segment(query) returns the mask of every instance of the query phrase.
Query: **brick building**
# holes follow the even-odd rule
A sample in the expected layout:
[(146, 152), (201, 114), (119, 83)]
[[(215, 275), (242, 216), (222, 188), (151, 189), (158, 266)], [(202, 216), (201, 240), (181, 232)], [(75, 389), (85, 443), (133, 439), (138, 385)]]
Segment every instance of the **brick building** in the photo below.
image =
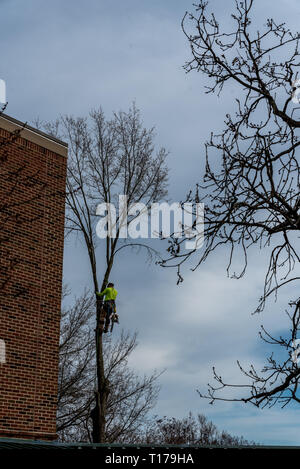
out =
[(22, 123), (3, 114), (0, 118), (0, 437), (52, 440), (56, 438), (56, 415), (58, 360), (62, 274), (64, 227), (65, 185), (67, 154), (67, 144), (26, 125), (24, 129)]

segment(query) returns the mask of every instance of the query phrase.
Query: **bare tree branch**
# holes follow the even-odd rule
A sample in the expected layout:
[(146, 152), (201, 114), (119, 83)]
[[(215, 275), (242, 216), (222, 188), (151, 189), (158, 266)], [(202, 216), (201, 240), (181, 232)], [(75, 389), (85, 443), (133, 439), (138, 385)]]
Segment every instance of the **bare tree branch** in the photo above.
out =
[[(222, 93), (228, 84), (236, 84), (236, 111), (234, 115), (227, 114), (224, 132), (212, 134), (205, 147), (205, 173), (202, 182), (186, 196), (188, 202), (203, 202), (205, 206), (205, 233), (203, 250), (186, 252), (183, 246), (185, 239), (176, 239), (173, 235), (169, 241), (168, 257), (159, 263), (164, 267), (177, 268), (178, 282), (183, 281), (182, 267), (195, 258), (194, 271), (217, 249), (228, 247), (227, 274), (234, 278), (241, 278), (247, 270), (249, 253), (256, 247), (270, 253), (262, 294), (255, 312), (261, 312), (268, 298), (287, 285), (299, 286), (299, 232), (300, 228), (299, 105), (293, 98), (295, 93), (299, 67), (299, 33), (293, 33), (283, 24), (268, 18), (264, 27), (258, 30), (252, 23), (254, 0), (235, 1), (235, 10), (231, 16), (233, 27), (227, 32), (214, 15), (208, 12), (208, 2), (203, 0), (195, 5), (195, 13), (186, 13), (182, 22), (182, 28), (190, 47), (191, 58), (185, 65), (186, 72), (196, 71), (208, 76), (207, 93)], [(274, 339), (262, 328), (261, 338), (285, 349), (289, 354), (276, 360), (271, 356), (262, 372), (258, 373), (252, 365), (248, 372), (238, 363), (240, 370), (249, 379), (250, 384), (235, 385), (229, 384), (214, 370), (214, 377), (219, 386), (209, 386), (207, 394), (199, 393), (213, 402), (219, 400), (250, 402), (258, 406), (281, 404), (286, 405), (292, 401), (299, 401), (298, 385), (300, 372), (291, 355), (292, 342), (297, 337), (299, 321), (299, 300), (289, 302), (294, 311), (291, 317), (292, 325), (285, 338)], [(226, 398), (223, 393), (224, 389), (247, 392), (246, 397), (234, 394)], [(237, 273), (234, 268), (235, 256), (243, 260), (241, 269)]]

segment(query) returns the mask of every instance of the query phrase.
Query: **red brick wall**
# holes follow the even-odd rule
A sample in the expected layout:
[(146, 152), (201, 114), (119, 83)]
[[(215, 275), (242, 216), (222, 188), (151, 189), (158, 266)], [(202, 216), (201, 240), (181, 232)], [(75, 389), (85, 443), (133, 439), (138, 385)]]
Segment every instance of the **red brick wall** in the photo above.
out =
[[(64, 200), (66, 165), (66, 156), (49, 150), (43, 146), (43, 135), (39, 145), (21, 137), (11, 144), (5, 147), (5, 160), (0, 163), (0, 337), (2, 354), (0, 354), (0, 437), (14, 437), (51, 440), (56, 438), (56, 415), (59, 335), (61, 298), (64, 224)], [(9, 136), (9, 132), (0, 128), (0, 138)], [(5, 363), (3, 363), (3, 350), (5, 342)], [(0, 149), (0, 159), (4, 151)]]

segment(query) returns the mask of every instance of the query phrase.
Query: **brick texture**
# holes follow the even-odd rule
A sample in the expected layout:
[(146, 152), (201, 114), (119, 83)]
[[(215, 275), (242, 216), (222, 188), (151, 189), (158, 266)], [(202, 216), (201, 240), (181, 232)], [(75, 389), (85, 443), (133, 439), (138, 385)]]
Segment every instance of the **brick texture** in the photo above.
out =
[[(56, 438), (56, 422), (58, 361), (62, 276), (66, 163), (67, 157), (43, 147), (43, 136), (39, 145), (22, 137), (22, 132), (16, 141), (5, 147), (5, 152), (0, 155), (0, 333), (1, 349), (0, 372), (0, 437), (22, 438), (52, 440)], [(0, 141), (10, 136), (9, 132), (0, 128)]]

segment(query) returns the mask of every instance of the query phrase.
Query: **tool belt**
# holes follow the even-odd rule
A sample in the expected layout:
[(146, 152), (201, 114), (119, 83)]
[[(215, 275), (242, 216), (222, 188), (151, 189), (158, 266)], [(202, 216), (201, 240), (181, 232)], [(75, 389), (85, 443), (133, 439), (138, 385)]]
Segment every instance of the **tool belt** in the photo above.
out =
[(107, 309), (111, 308), (112, 312), (114, 312), (116, 307), (115, 304), (115, 300), (105, 300), (104, 303), (104, 307), (107, 311)]

